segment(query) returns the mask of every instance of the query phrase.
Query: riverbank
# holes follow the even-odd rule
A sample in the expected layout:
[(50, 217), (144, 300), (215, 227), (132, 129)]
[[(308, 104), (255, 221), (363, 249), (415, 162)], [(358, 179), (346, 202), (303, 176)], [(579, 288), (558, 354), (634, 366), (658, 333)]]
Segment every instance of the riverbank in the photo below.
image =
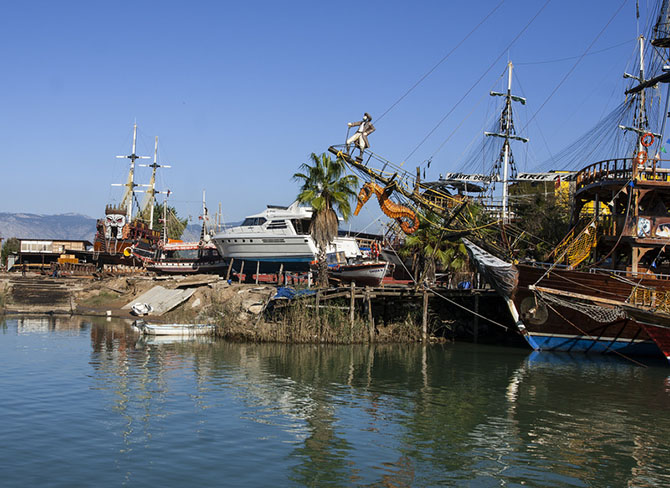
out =
[[(296, 300), (287, 307), (267, 307), (277, 290), (276, 286), (232, 283), (217, 276), (205, 275), (172, 277), (139, 275), (97, 278), (53, 277), (30, 273), (25, 274), (6, 273), (0, 275), (0, 311), (9, 314), (50, 314), (108, 316), (133, 320), (137, 318), (130, 313), (130, 305), (151, 294), (164, 307), (146, 318), (152, 322), (165, 323), (215, 323), (217, 336), (233, 340), (259, 342), (316, 343), (417, 342), (423, 340), (421, 302), (394, 303), (393, 308), (384, 303), (383, 308), (369, 301), (352, 315), (347, 299), (318, 305), (312, 300)], [(458, 320), (440, 321), (439, 327), (455, 330), (459, 327)], [(441, 341), (449, 334), (430, 334), (428, 340)]]

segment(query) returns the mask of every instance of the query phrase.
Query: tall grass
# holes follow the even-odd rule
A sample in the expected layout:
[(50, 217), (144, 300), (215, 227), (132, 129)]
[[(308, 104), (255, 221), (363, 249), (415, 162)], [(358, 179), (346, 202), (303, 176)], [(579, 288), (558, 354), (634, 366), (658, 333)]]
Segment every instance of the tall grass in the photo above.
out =
[(375, 317), (376, 324), (373, 328), (367, 318), (367, 314), (355, 313), (352, 323), (348, 307), (334, 301), (322, 306), (317, 310), (315, 300), (307, 298), (293, 301), (273, 313), (251, 318), (240, 309), (224, 303), (217, 304), (216, 311), (217, 335), (234, 340), (304, 344), (313, 343), (344, 344), (376, 342), (415, 342), (421, 339), (420, 313), (411, 311), (393, 321), (383, 325), (380, 317)]

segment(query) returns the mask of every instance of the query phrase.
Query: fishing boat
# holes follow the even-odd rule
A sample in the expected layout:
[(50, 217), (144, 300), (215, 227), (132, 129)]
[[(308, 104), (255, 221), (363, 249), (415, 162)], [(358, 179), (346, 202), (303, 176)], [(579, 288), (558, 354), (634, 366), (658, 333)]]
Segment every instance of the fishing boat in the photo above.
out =
[(154, 259), (149, 259), (145, 260), (145, 266), (148, 270), (163, 274), (225, 273), (227, 266), (226, 261), (222, 258), (213, 243), (209, 242), (205, 243), (197, 242), (170, 242), (159, 247), (157, 252), (158, 256)]
[(141, 333), (145, 335), (158, 336), (195, 336), (213, 334), (215, 327), (214, 325), (204, 324), (151, 324), (140, 320), (133, 322), (133, 327)]
[(329, 269), (329, 276), (333, 279), (345, 283), (349, 283), (353, 282), (362, 286), (380, 286), (389, 269), (389, 263), (382, 261), (371, 261), (367, 262), (354, 263), (337, 265)]
[[(374, 251), (368, 255), (363, 257), (359, 256), (353, 259), (347, 259), (343, 252), (328, 253), (326, 256), (329, 280), (338, 283), (354, 283), (360, 286), (380, 286), (384, 278), (387, 274), (391, 265), (386, 261), (380, 260), (379, 246), (373, 244)], [(312, 261), (312, 270), (318, 273), (317, 261)]]
[[(226, 272), (227, 266), (227, 261), (223, 259), (211, 239), (212, 231), (209, 227), (209, 216), (203, 191), (203, 208), (201, 217), (202, 223), (199, 241), (184, 242), (179, 240), (170, 240), (167, 236), (167, 226), (163, 226), (163, 235), (153, 256), (147, 257), (141, 253), (136, 253), (134, 248), (132, 248), (134, 256), (143, 261), (146, 268), (151, 271), (164, 274), (188, 274), (203, 273), (222, 274)], [(164, 214), (163, 221), (167, 222), (167, 205), (163, 206)]]
[[(237, 271), (241, 262), (258, 263), (262, 272), (272, 272), (282, 268), (287, 271), (309, 271), (310, 262), (316, 258), (317, 247), (309, 232), (312, 213), (312, 208), (296, 202), (288, 206), (268, 205), (263, 212), (246, 217), (241, 225), (228, 228), (214, 235), (212, 239), (222, 257), (227, 260), (233, 259), (233, 266)], [(361, 255), (355, 237), (337, 236), (327, 252), (344, 252), (348, 259)]]

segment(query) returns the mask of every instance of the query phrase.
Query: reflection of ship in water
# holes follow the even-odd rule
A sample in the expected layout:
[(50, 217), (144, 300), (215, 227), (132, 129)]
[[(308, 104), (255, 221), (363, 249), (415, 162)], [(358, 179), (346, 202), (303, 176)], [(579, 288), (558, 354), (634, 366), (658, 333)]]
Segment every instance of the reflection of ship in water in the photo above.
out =
[[(559, 352), (533, 352), (513, 373), (509, 381), (506, 423), (514, 428), (515, 436), (523, 443), (525, 456), (545, 456), (552, 461), (552, 475), (559, 479), (603, 482), (604, 478), (599, 478), (599, 473), (606, 473), (608, 481), (604, 485), (637, 486), (644, 487), (667, 486), (670, 478), (665, 468), (667, 415), (668, 390), (665, 386), (663, 368), (644, 368), (617, 356), (570, 354)], [(546, 477), (528, 479), (546, 483)], [(657, 366), (665, 366), (660, 357)], [(584, 401), (587, 397), (594, 401)]]
[[(166, 426), (160, 420), (190, 409), (200, 429), (220, 429), (224, 418), (246, 432), (255, 427), (287, 449), (286, 456), (295, 461), (290, 468), (291, 485), (315, 485), (322, 474), (337, 486), (372, 485), (382, 479), (395, 486), (412, 486), (509, 483), (546, 484), (548, 479), (558, 485), (587, 484), (651, 486), (667, 485), (664, 448), (670, 424), (664, 420), (668, 394), (662, 369), (645, 369), (616, 358), (586, 357), (575, 361), (567, 354), (526, 355), (523, 351), (481, 345), (429, 346), (418, 345), (326, 346), (271, 344), (235, 344), (222, 341), (145, 344), (131, 333), (123, 344), (124, 327), (115, 325), (106, 337), (101, 323), (90, 365), (97, 370), (97, 388), (109, 391), (113, 410), (122, 422), (120, 434), (135, 457), (139, 446)], [(176, 397), (193, 399), (180, 404)]]
[(27, 317), (21, 316), (17, 318), (17, 331), (19, 334), (42, 333), (51, 331), (66, 332), (78, 332), (85, 327), (87, 320), (81, 317), (67, 316), (49, 315), (47, 316), (35, 316)]

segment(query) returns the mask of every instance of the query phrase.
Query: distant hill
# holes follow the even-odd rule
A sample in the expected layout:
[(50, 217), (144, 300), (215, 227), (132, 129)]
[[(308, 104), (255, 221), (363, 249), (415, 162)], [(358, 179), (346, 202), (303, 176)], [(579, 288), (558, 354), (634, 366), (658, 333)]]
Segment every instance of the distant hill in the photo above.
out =
[[(0, 213), (0, 237), (4, 239), (15, 237), (23, 239), (53, 239), (86, 240), (93, 242), (96, 230), (96, 219), (85, 215), (70, 213), (66, 214), (48, 215), (20, 213)], [(187, 225), (181, 240), (190, 241), (196, 241), (200, 238), (201, 225), (197, 223)]]
[(20, 213), (0, 213), (0, 237), (5, 238), (14, 237), (28, 239), (64, 239), (93, 241), (96, 229), (96, 219), (84, 215), (71, 213), (66, 214), (48, 215)]

